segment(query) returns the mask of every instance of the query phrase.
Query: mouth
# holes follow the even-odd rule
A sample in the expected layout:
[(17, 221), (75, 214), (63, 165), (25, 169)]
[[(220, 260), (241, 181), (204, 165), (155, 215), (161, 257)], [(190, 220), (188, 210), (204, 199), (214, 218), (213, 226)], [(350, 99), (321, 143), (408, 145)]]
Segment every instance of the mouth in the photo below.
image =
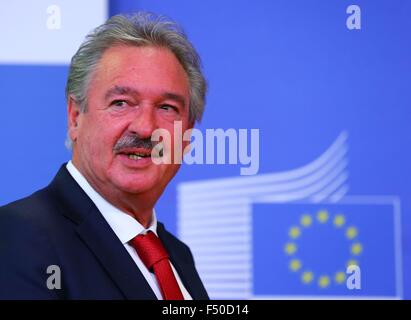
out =
[(129, 153), (131, 154), (126, 154), (126, 156), (130, 159), (135, 160), (139, 160), (145, 158), (151, 157), (151, 155), (144, 154), (140, 153)]
[(129, 149), (123, 150), (117, 153), (118, 154), (123, 155), (132, 160), (140, 160), (148, 158), (156, 157), (162, 157), (163, 155), (163, 149), (153, 151), (152, 149), (144, 149), (138, 148), (140, 149)]

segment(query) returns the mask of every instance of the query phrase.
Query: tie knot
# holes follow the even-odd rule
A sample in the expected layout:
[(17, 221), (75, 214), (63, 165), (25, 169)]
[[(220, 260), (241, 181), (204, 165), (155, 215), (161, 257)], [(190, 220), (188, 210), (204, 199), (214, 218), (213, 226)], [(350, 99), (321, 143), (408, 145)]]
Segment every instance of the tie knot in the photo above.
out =
[(148, 269), (152, 270), (153, 265), (164, 259), (168, 259), (169, 256), (166, 250), (160, 240), (153, 232), (149, 231), (146, 235), (139, 235), (132, 239), (132, 243), (138, 254), (140, 258)]

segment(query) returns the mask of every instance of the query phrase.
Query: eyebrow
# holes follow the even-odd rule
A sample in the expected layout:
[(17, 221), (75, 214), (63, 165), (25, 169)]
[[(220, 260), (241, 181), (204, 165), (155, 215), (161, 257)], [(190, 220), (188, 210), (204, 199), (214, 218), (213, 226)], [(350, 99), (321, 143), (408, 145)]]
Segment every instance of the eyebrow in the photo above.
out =
[(176, 102), (181, 104), (184, 109), (185, 107), (185, 100), (183, 96), (178, 94), (167, 92), (166, 92), (162, 95), (164, 99), (168, 99), (173, 100)]
[(139, 95), (139, 92), (136, 90), (130, 87), (122, 86), (115, 86), (107, 91), (105, 95), (105, 100), (108, 100), (111, 96), (125, 94), (135, 95)]
[[(124, 86), (115, 86), (107, 91), (105, 95), (105, 100), (107, 100), (111, 97), (115, 95), (129, 94), (130, 95), (138, 96), (140, 95), (139, 91), (136, 90), (130, 87)], [(174, 101), (180, 104), (185, 108), (186, 104), (185, 99), (182, 95), (170, 92), (165, 92), (160, 95), (165, 99), (169, 99)]]

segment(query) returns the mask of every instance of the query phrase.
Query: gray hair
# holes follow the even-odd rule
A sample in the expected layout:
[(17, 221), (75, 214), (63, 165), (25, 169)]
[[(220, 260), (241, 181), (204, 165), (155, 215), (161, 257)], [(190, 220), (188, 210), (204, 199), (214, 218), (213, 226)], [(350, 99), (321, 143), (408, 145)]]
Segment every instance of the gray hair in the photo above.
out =
[[(87, 112), (87, 95), (90, 82), (98, 64), (105, 50), (117, 44), (123, 44), (135, 46), (155, 46), (167, 48), (175, 55), (187, 74), (190, 88), (190, 95), (189, 116), (191, 121), (201, 121), (203, 115), (207, 88), (206, 81), (202, 72), (200, 57), (182, 29), (174, 22), (152, 13), (140, 12), (130, 15), (117, 15), (112, 17), (88, 34), (78, 50), (72, 58), (66, 88), (66, 98), (73, 96), (80, 107), (80, 112)], [(69, 136), (66, 141), (66, 146), (71, 148), (71, 141)]]

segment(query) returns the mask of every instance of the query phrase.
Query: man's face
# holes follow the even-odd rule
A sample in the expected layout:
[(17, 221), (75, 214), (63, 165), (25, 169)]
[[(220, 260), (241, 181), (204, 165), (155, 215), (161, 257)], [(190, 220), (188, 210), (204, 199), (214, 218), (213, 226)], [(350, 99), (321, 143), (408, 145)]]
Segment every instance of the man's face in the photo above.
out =
[[(151, 192), (159, 195), (178, 169), (180, 165), (172, 164), (154, 164), (149, 156), (151, 151), (147, 144), (140, 144), (136, 147), (130, 147), (130, 142), (124, 144), (118, 149), (119, 143), (131, 140), (124, 140), (124, 136), (133, 136), (148, 142), (154, 129), (162, 128), (168, 130), (173, 141), (174, 136), (173, 121), (181, 121), (183, 132), (193, 126), (189, 121), (189, 83), (185, 71), (172, 52), (165, 48), (151, 47), (138, 47), (118, 45), (106, 50), (100, 61), (89, 86), (87, 112), (78, 114), (77, 104), (73, 102), (69, 103), (69, 128), (70, 136), (73, 141), (73, 162), (97, 189), (116, 192), (138, 193)], [(149, 157), (129, 156), (133, 153)]]

